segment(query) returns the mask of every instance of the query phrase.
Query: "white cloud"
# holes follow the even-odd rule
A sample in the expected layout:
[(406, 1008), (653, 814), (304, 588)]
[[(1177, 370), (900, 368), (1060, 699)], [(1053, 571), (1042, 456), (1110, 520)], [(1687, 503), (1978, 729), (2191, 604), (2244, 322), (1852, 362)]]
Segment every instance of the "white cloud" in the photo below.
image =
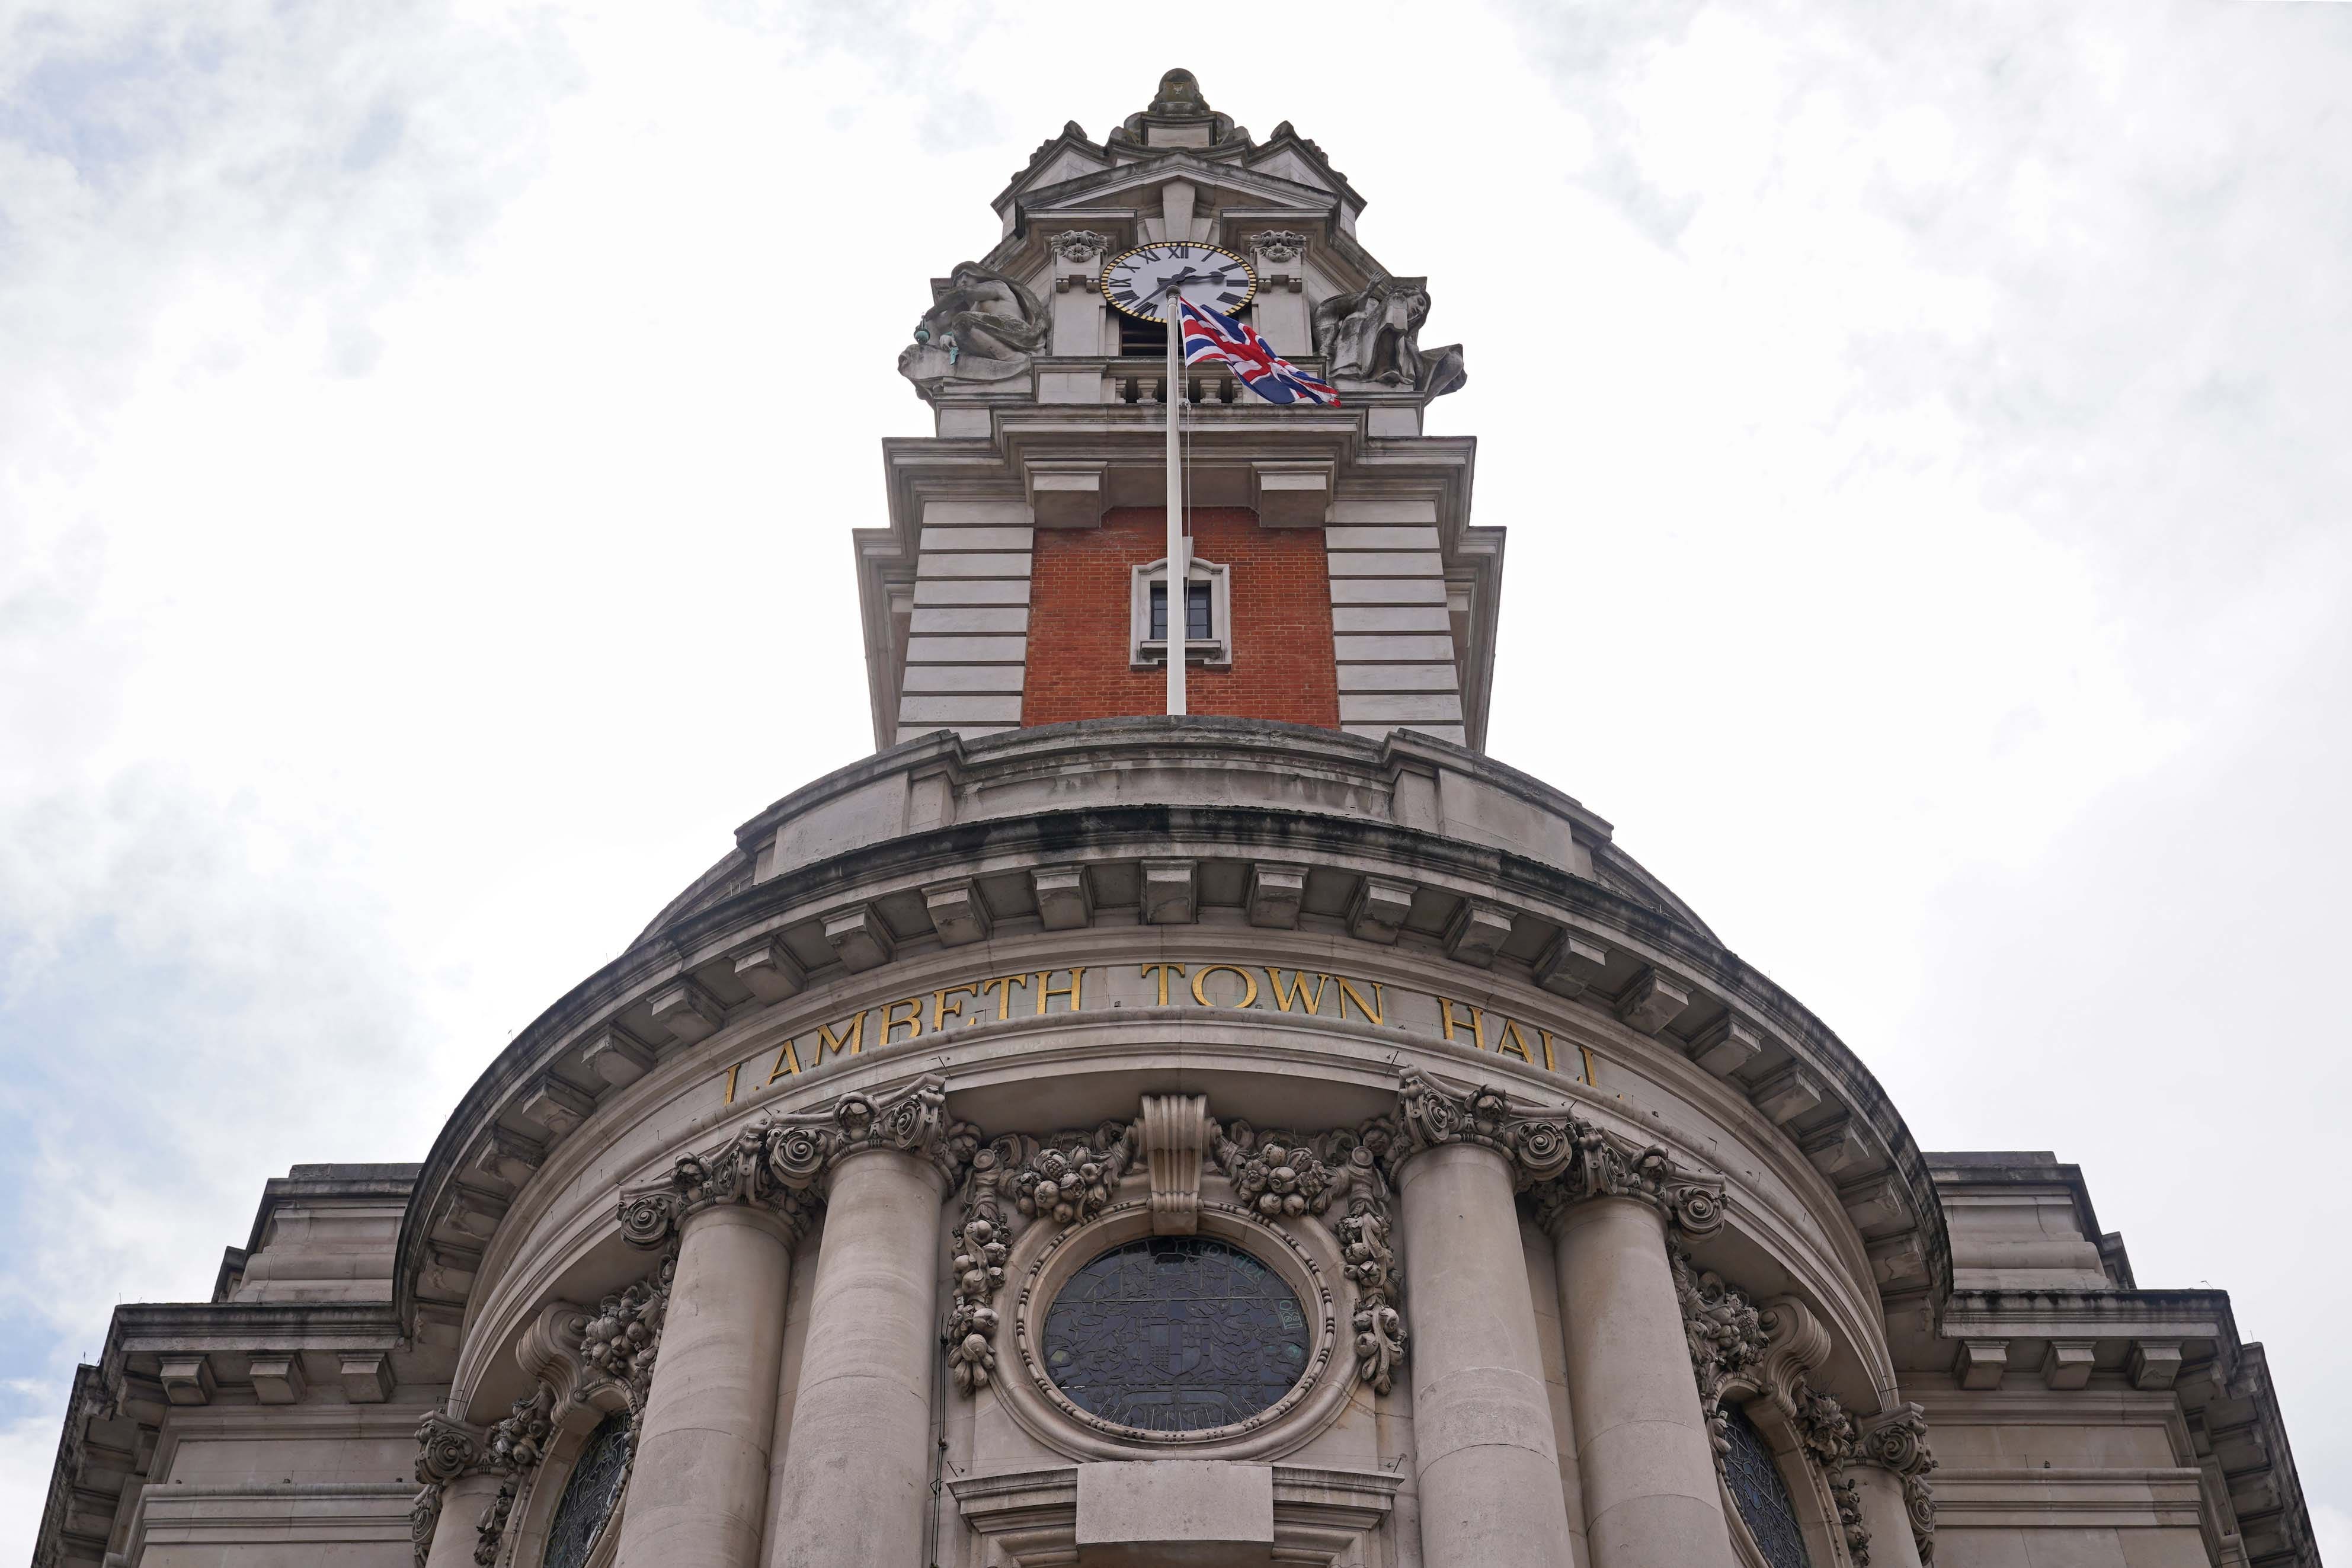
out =
[[(934, 274), (992, 241), (986, 198), (1066, 116), (1098, 132), (1142, 102), (1162, 62), (1056, 12), (978, 6), (175, 7), (123, 3), (0, 13), (0, 1167), (31, 1192), (0, 1288), (0, 1365), (37, 1486), (71, 1362), (96, 1343), (111, 1300), (198, 1294), (270, 1174), (298, 1159), (419, 1157), (448, 1105), (517, 1026), (613, 951), (761, 805), (869, 745), (863, 692), (835, 676), (857, 636), (845, 531), (879, 516), (875, 441), (924, 426), (891, 362)], [(2344, 754), (2347, 247), (2352, 160), (2338, 106), (2352, 17), (2332, 7), (1884, 8), (1693, 2), (1664, 7), (1369, 8), (1345, 31), (1307, 11), (1255, 17), (1244, 66), (1192, 59), (1211, 98), (1262, 133), (1292, 118), (1371, 196), (1362, 237), (1396, 270), (1433, 277), (1432, 342), (1465, 341), (1475, 380), (1435, 417), (1481, 437), (1480, 521), (1513, 528), (1494, 749), (1587, 799), (1746, 953), (1790, 984), (1879, 1069), (1929, 1144), (2049, 1145), (2080, 1160), (2149, 1283), (2225, 1283), (2281, 1371), (2306, 1486), (2340, 1510), (2347, 1452), (2318, 1421), (2352, 1386), (2313, 1307), (2297, 1224), (2204, 1181), (2217, 1145), (2263, 1147), (2284, 1190), (2320, 1183), (2333, 1021), (2320, 1008), (2348, 840), (2327, 802)], [(29, 1510), (0, 1489), (0, 1558)]]

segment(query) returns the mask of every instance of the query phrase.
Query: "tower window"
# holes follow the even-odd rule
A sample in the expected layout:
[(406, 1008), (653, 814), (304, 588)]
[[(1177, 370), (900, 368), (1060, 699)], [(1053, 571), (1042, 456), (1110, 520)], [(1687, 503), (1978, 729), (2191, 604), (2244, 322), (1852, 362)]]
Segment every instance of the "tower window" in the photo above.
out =
[[(1213, 637), (1212, 586), (1206, 582), (1192, 582), (1186, 584), (1186, 619), (1185, 635), (1188, 642), (1209, 639)], [(1150, 626), (1147, 640), (1164, 641), (1167, 635), (1167, 590), (1164, 580), (1150, 584)]]
[[(1216, 666), (1232, 663), (1230, 574), (1227, 566), (1193, 558), (1183, 594), (1183, 639), (1188, 661)], [(1170, 616), (1165, 560), (1132, 568), (1130, 664), (1138, 668), (1162, 664), (1167, 657)]]
[(1119, 334), (1119, 351), (1121, 357), (1147, 357), (1164, 361), (1168, 351), (1167, 329), (1164, 323), (1141, 320), (1121, 313), (1118, 316)]

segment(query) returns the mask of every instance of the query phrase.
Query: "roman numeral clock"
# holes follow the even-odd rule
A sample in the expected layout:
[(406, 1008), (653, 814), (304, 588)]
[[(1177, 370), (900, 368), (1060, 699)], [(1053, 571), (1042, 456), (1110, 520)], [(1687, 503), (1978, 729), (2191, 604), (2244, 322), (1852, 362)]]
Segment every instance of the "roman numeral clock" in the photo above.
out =
[(1101, 277), (1101, 288), (1109, 303), (1123, 313), (1147, 321), (1165, 321), (1170, 300), (1176, 294), (1230, 315), (1245, 306), (1256, 291), (1257, 280), (1244, 258), (1219, 247), (1196, 242), (1179, 241), (1142, 244), (1109, 259)]

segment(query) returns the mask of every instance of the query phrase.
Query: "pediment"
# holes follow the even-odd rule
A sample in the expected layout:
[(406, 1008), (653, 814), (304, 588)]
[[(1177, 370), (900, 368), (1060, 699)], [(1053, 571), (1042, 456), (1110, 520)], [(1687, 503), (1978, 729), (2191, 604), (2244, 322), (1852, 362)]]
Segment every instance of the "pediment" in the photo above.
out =
[(1107, 206), (1148, 206), (1155, 204), (1122, 199), (1181, 179), (1204, 193), (1216, 193), (1215, 205), (1244, 205), (1327, 211), (1338, 205), (1336, 193), (1325, 186), (1293, 180), (1224, 162), (1178, 155), (1089, 174), (1055, 185), (1033, 188), (1022, 201), (1033, 220), (1062, 210), (1097, 211)]

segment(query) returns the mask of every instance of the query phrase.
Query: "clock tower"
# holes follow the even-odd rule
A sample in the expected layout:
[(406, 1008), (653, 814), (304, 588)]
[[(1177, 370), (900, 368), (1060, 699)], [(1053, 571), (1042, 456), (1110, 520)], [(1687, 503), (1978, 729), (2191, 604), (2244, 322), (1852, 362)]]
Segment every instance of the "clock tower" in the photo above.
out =
[[(898, 364), (934, 415), (932, 437), (885, 442), (889, 525), (856, 535), (875, 737), (882, 749), (943, 729), (971, 739), (1056, 722), (1162, 713), (1171, 635), (1185, 650), (1189, 713), (1301, 723), (1375, 738), (1402, 728), (1476, 750), (1484, 746), (1505, 531), (1469, 520), (1475, 441), (1423, 434), (1426, 405), (1465, 383), (1462, 348), (1421, 345), (1430, 299), (1423, 278), (1395, 275), (1355, 238), (1363, 199), (1314, 142), (1282, 122), (1263, 142), (1210, 106), (1190, 71), (1169, 71), (1149, 106), (1097, 141), (1074, 121), (1039, 146), (997, 198), (994, 246), (939, 279)], [(1165, 330), (1146, 298), (1197, 258), (1215, 286), (1187, 297), (1237, 316), (1303, 371), (1339, 388), (1338, 407), (1264, 403), (1220, 367), (1169, 375)], [(1181, 594), (1167, 584), (1167, 431), (1176, 399), (1189, 561)]]

